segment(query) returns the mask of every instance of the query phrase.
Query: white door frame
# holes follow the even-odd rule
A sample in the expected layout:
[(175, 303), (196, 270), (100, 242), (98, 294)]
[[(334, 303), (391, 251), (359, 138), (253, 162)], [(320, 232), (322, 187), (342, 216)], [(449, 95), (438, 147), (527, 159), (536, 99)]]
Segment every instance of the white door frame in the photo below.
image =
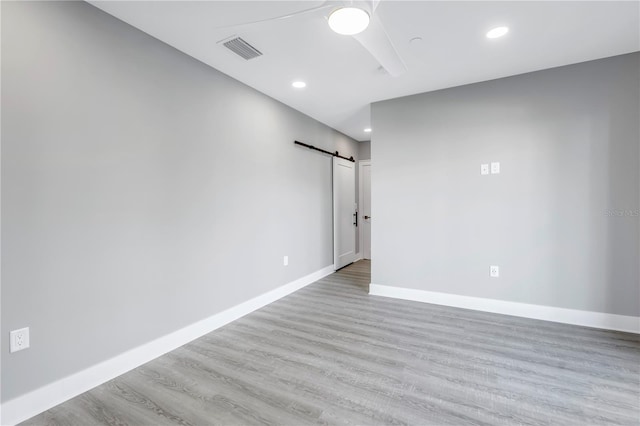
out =
[[(358, 163), (358, 206), (359, 224), (362, 224), (364, 220), (362, 214), (362, 208), (364, 199), (363, 194), (363, 180), (362, 175), (363, 165), (371, 166), (371, 160), (359, 160)], [(359, 250), (360, 258), (364, 259), (364, 253), (363, 246), (364, 248), (362, 227), (360, 226), (358, 231), (359, 237)]]

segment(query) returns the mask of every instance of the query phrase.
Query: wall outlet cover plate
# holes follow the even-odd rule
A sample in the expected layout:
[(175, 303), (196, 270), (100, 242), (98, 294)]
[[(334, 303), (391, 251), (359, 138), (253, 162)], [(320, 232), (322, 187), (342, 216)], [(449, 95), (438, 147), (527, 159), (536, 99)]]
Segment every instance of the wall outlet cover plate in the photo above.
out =
[(11, 353), (26, 349), (30, 347), (29, 328), (25, 328), (19, 329), (10, 332), (10, 351)]
[(499, 277), (499, 266), (490, 266), (490, 277)]

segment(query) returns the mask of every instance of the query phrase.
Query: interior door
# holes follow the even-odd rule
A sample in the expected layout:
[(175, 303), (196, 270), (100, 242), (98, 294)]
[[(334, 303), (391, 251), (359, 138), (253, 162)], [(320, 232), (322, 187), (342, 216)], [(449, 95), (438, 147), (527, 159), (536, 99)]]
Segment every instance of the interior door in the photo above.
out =
[(360, 222), (359, 226), (361, 237), (361, 251), (363, 259), (371, 259), (371, 165), (370, 161), (360, 161), (360, 208), (359, 212), (360, 216)]
[(355, 164), (354, 162), (335, 157), (333, 159), (333, 196), (334, 218), (334, 268), (337, 270), (353, 262), (356, 256), (356, 214), (355, 191)]

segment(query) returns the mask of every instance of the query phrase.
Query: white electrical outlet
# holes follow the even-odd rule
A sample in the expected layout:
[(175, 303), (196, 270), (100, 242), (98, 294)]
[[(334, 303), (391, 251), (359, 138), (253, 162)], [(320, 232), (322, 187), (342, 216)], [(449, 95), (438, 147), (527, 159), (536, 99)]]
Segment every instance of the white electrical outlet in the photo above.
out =
[(481, 175), (488, 175), (489, 173), (489, 164), (481, 164)]
[(498, 162), (492, 162), (491, 165), (491, 174), (499, 174), (500, 172), (500, 163)]
[(10, 351), (11, 353), (26, 349), (30, 347), (29, 328), (25, 328), (19, 329), (10, 332)]
[(490, 277), (499, 277), (499, 266), (497, 266), (493, 265), (495, 266), (490, 266)]
[(288, 256), (284, 256), (283, 260), (283, 264), (284, 266), (288, 266), (289, 262), (289, 260)]

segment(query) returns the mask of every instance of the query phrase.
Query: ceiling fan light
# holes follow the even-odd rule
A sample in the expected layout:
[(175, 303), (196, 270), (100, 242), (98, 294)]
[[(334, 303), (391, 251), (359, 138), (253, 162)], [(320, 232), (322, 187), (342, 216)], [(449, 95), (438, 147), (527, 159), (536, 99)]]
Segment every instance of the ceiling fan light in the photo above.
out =
[(344, 7), (335, 10), (329, 16), (328, 21), (329, 27), (336, 33), (344, 35), (355, 35), (365, 30), (369, 24), (370, 18), (369, 14), (365, 10), (355, 7)]

